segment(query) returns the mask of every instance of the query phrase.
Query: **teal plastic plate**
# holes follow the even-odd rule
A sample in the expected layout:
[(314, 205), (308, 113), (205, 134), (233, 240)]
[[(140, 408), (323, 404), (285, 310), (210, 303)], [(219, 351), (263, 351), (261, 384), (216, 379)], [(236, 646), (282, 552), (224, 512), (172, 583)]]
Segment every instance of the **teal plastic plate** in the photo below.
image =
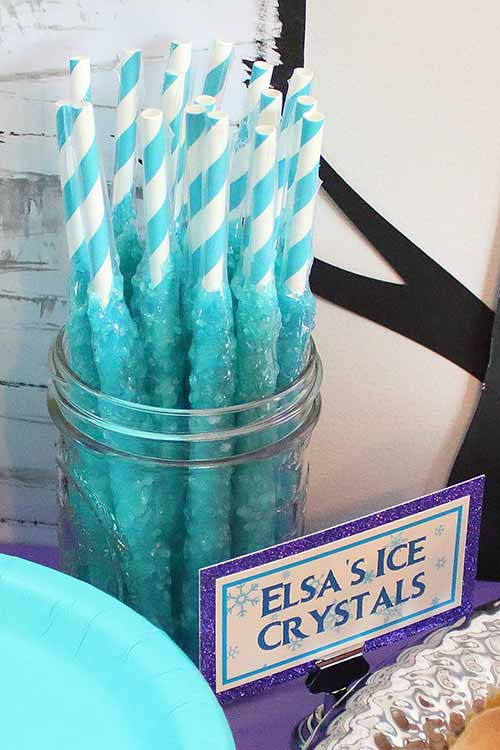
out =
[(87, 584), (47, 568), (13, 557), (0, 554), (0, 745), (7, 750), (199, 750), (234, 750), (234, 743), (226, 719), (210, 689), (188, 658), (166, 635), (124, 605)]

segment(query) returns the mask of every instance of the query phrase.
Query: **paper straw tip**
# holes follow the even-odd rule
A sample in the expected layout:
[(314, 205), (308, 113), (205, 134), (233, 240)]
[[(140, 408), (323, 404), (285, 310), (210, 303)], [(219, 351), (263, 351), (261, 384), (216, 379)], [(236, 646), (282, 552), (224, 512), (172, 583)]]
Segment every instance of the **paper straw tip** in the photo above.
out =
[(177, 40), (173, 40), (170, 45), (169, 68), (177, 74), (186, 74), (191, 65), (192, 53), (192, 43), (189, 41)]
[(194, 115), (198, 115), (205, 114), (206, 112), (205, 107), (202, 105), (194, 102), (190, 104), (185, 108), (185, 113), (187, 114)]
[(276, 133), (276, 129), (273, 125), (267, 124), (261, 124), (256, 127), (256, 132), (257, 134), (262, 136), (267, 137), (271, 136)]
[(216, 122), (223, 121), (228, 123), (229, 119), (227, 114), (220, 110), (214, 110), (207, 113), (207, 118), (211, 124), (215, 124)]
[(272, 70), (274, 66), (272, 64), (262, 60), (257, 60), (253, 62), (253, 66), (252, 67), (262, 71), (268, 71)]
[(278, 90), (271, 87), (265, 89), (261, 94), (269, 98), (276, 99), (281, 99), (282, 97), (282, 92)]
[(317, 109), (316, 108), (318, 103), (317, 99), (309, 95), (302, 95), (297, 98), (297, 103), (305, 107), (309, 107), (313, 110)]
[(212, 95), (202, 94), (195, 97), (193, 101), (195, 105), (201, 105), (205, 111), (214, 111), (216, 104), (216, 99)]
[(320, 112), (315, 110), (310, 110), (312, 111), (309, 111), (304, 114), (304, 118), (311, 122), (316, 123), (320, 123), (324, 122), (325, 118), (324, 114)]
[(220, 39), (215, 39), (215, 47), (219, 52), (224, 53), (229, 56), (234, 46), (232, 42), (228, 42)]
[(298, 77), (302, 77), (306, 78), (310, 80), (314, 77), (314, 74), (312, 70), (308, 68), (304, 67), (298, 67), (293, 70), (292, 77), (293, 78), (294, 76)]
[(155, 108), (147, 108), (141, 111), (141, 116), (143, 119), (152, 120), (162, 118), (162, 110)]
[(76, 65), (78, 63), (90, 63), (90, 59), (88, 56), (78, 55), (72, 55), (70, 58), (70, 64)]

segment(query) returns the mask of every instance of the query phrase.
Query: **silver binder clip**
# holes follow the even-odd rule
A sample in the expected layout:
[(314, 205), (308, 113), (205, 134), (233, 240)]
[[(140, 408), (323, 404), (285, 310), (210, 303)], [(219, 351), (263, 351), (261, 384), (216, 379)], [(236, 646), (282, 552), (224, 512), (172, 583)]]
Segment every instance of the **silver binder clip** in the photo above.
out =
[(292, 746), (294, 750), (312, 750), (323, 737), (327, 727), (342, 710), (345, 700), (359, 687), (369, 674), (370, 668), (368, 663), (364, 656), (364, 644), (353, 649), (332, 655), (317, 662), (315, 667), (309, 674), (306, 680), (306, 686), (313, 695), (323, 693), (324, 697), (323, 701), (312, 714), (301, 721), (294, 730)]

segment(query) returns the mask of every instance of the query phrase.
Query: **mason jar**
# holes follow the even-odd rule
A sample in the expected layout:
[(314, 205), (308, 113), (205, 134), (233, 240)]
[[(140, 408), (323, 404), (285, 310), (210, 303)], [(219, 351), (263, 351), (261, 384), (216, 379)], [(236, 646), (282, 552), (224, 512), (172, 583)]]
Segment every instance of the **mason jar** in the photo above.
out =
[(268, 398), (220, 409), (200, 410), (164, 409), (125, 401), (94, 390), (81, 381), (68, 364), (63, 328), (50, 352), (49, 412), (60, 433), (57, 456), (60, 549), (63, 569), (119, 598), (170, 634), (196, 662), (198, 653), (198, 569), (302, 535), (303, 529), (309, 467), (308, 446), (320, 412), (321, 361), (312, 342), (305, 369), (292, 385)]

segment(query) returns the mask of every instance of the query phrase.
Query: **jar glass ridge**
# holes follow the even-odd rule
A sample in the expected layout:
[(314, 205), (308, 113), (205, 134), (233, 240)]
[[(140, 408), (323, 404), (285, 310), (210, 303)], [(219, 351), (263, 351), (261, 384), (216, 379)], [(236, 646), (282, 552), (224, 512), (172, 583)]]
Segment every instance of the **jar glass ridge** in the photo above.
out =
[[(305, 503), (309, 465), (307, 448), (320, 411), (321, 362), (312, 341), (307, 363), (300, 377), (286, 389), (255, 402), (208, 410), (166, 409), (124, 401), (91, 389), (73, 372), (67, 361), (64, 332), (62, 328), (51, 350), (49, 360), (51, 377), (48, 394), (48, 409), (60, 435), (58, 455), (60, 527), (60, 542), (64, 569), (122, 599), (168, 632), (183, 645), (187, 635), (180, 624), (170, 627), (169, 618), (162, 613), (160, 600), (155, 594), (155, 579), (161, 575), (162, 560), (158, 551), (165, 540), (158, 539), (158, 527), (167, 522), (172, 510), (168, 492), (169, 487), (186, 497), (194, 482), (203, 482), (216, 492), (221, 480), (235, 488), (234, 477), (244, 473), (256, 487), (265, 475), (272, 486), (272, 530), (267, 516), (261, 544), (234, 548), (240, 510), (233, 509), (234, 496), (229, 495), (226, 527), (220, 531), (227, 537), (227, 554), (220, 560), (213, 551), (198, 561), (207, 565), (296, 537), (303, 533)], [(120, 527), (105, 483), (118, 469), (128, 480), (130, 502), (141, 502), (141, 488), (149, 487), (149, 502), (154, 502), (158, 525), (151, 525), (150, 550), (145, 533), (143, 567), (151, 588), (151, 596), (134, 596), (127, 560), (131, 556), (132, 532)], [(182, 606), (182, 567), (185, 550), (181, 530), (175, 540), (172, 593), (174, 608)], [(176, 531), (189, 524), (186, 507), (177, 510)], [(211, 499), (217, 509), (218, 495)], [(207, 541), (200, 537), (200, 549)]]

